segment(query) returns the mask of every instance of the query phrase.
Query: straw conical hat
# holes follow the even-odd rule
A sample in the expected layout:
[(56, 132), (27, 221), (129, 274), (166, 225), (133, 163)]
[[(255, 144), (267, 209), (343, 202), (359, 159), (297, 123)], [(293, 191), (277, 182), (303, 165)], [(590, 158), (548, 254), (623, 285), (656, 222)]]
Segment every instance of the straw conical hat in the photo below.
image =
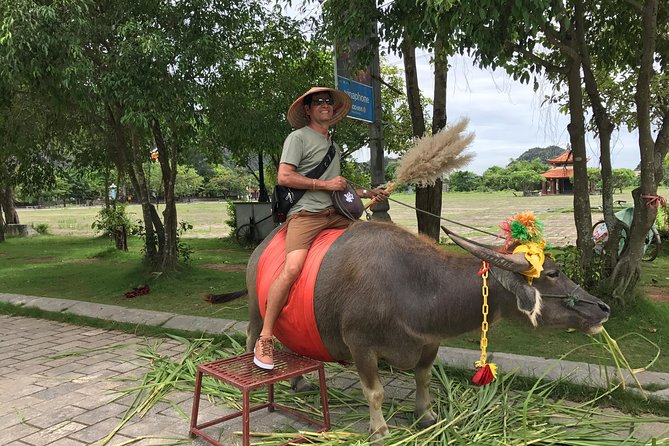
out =
[(351, 99), (347, 94), (340, 90), (324, 87), (313, 87), (293, 102), (287, 113), (287, 118), (289, 122), (294, 129), (298, 129), (307, 125), (309, 121), (304, 109), (303, 102), (304, 98), (314, 93), (329, 92), (334, 100), (333, 109), (333, 116), (330, 125), (334, 125), (343, 119), (347, 115), (351, 108)]

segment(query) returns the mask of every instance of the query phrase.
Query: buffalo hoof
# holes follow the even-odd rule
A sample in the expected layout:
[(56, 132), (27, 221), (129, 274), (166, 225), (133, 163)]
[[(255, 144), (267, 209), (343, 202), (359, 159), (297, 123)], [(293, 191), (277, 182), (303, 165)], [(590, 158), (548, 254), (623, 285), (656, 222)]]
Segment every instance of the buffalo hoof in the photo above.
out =
[(427, 428), (433, 425), (437, 422), (436, 414), (430, 410), (421, 415), (415, 414), (416, 418), (418, 419), (417, 424), (421, 429)]
[(382, 446), (384, 443), (384, 438), (389, 435), (389, 428), (385, 423), (383, 426), (375, 430), (371, 435), (369, 440), (371, 445), (376, 446)]
[(314, 384), (307, 381), (303, 376), (299, 376), (290, 380), (292, 390), (297, 393), (306, 392), (312, 392), (318, 390), (318, 386)]

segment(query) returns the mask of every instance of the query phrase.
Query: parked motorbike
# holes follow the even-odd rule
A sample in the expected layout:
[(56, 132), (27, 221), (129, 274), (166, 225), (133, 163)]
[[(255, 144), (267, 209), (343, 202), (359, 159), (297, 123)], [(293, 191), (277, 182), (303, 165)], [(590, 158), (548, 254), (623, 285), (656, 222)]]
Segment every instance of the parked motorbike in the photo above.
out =
[[(645, 236), (642, 261), (653, 261), (657, 256), (660, 251), (661, 239), (655, 223)], [(619, 257), (627, 247), (627, 243), (630, 233), (630, 227), (632, 223), (634, 208), (629, 207), (615, 213), (616, 218), (622, 223), (622, 229), (618, 249)], [(604, 220), (600, 220), (594, 224), (592, 230), (594, 243), (595, 245), (594, 250), (597, 255), (601, 255), (604, 251), (609, 237), (609, 233)]]

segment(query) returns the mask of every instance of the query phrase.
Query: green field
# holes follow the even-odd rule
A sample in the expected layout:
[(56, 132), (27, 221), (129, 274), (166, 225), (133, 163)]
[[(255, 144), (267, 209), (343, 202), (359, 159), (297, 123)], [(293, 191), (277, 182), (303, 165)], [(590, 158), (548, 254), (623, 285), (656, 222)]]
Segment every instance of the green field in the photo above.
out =
[[(85, 236), (96, 235), (91, 226), (102, 207), (92, 206), (68, 206), (66, 207), (32, 208), (19, 208), (18, 212), (21, 223), (35, 226), (39, 224), (47, 224), (51, 234), (60, 235), (72, 235)], [(186, 221), (192, 223), (194, 227), (186, 236), (195, 237), (226, 237), (231, 229), (224, 223), (228, 218), (228, 204), (224, 201), (203, 201), (201, 202), (181, 203), (177, 204), (177, 213), (179, 221)], [(137, 221), (141, 219), (141, 207), (135, 204), (127, 206), (126, 211), (132, 221)], [(158, 212), (162, 213), (164, 206), (159, 204), (157, 208)]]
[[(491, 232), (496, 233), (500, 222), (518, 212), (525, 211), (533, 211), (544, 224), (547, 241), (554, 246), (561, 246), (575, 243), (575, 233), (573, 221), (573, 197), (569, 195), (555, 195), (528, 197), (515, 196), (512, 191), (486, 193), (480, 192), (443, 194), (442, 217)], [(94, 234), (91, 225), (100, 209), (99, 207), (85, 207), (70, 206), (39, 209), (18, 209), (21, 224), (47, 224), (51, 233), (61, 235), (79, 235), (86, 236)], [(178, 219), (191, 223), (194, 227), (184, 237), (223, 237), (229, 235), (230, 229), (225, 223), (228, 218), (228, 207), (225, 201), (193, 201), (189, 203), (177, 203)], [(391, 200), (389, 214), (394, 222), (416, 232), (416, 210)], [(451, 222), (443, 223), (462, 235), (473, 236), (481, 236), (483, 241), (494, 242), (491, 237), (482, 235)], [(391, 198), (407, 205), (414, 206), (415, 196), (407, 194), (393, 194)], [(141, 216), (141, 208), (137, 205), (131, 205), (126, 209), (132, 220), (139, 220)], [(615, 200), (626, 200), (631, 205), (631, 196), (628, 190), (615, 196)], [(591, 204), (594, 210), (600, 203), (601, 197), (594, 194), (591, 198)], [(658, 191), (660, 195), (669, 196), (669, 188)], [(593, 221), (599, 219), (601, 214), (593, 210)], [(162, 211), (164, 205), (158, 205), (158, 212)]]

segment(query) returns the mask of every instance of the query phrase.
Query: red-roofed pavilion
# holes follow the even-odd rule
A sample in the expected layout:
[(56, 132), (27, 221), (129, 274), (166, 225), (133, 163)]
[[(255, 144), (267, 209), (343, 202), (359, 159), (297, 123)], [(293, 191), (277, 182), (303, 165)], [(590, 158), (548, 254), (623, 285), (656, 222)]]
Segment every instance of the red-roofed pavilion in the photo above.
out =
[(573, 154), (569, 145), (566, 150), (557, 157), (547, 160), (547, 162), (551, 167), (549, 170), (541, 174), (546, 180), (542, 185), (542, 195), (550, 194), (573, 193), (573, 186), (571, 179), (573, 176)]

